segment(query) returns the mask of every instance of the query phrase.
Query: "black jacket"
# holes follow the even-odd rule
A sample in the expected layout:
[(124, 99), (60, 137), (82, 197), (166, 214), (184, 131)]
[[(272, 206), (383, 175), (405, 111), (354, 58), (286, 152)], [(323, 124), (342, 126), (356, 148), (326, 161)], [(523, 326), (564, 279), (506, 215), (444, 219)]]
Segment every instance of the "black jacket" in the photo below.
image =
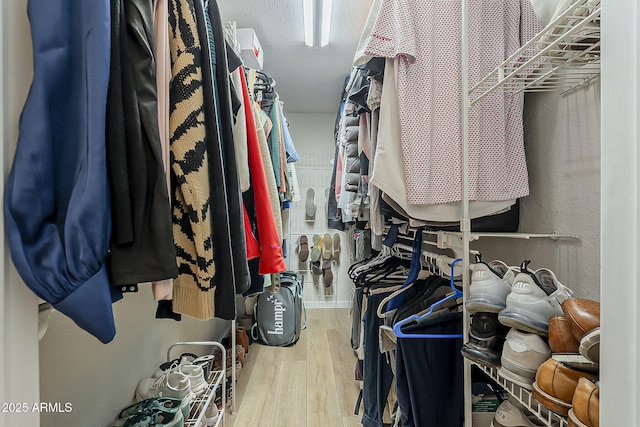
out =
[(154, 48), (153, 17), (154, 13), (151, 1), (139, 0), (111, 0), (111, 61), (107, 107), (107, 156), (113, 220), (113, 232), (111, 240), (109, 269), (111, 281), (114, 285), (126, 285), (177, 277), (178, 272), (171, 223), (171, 213), (165, 177), (158, 126), (158, 113)]

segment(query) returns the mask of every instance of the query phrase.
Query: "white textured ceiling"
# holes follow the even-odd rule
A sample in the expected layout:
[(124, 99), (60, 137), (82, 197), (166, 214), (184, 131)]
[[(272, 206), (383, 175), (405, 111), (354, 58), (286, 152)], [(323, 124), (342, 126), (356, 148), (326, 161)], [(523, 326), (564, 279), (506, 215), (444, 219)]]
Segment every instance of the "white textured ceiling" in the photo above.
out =
[(303, 0), (218, 0), (223, 20), (236, 22), (238, 28), (253, 28), (264, 51), (264, 71), (276, 80), (276, 90), (285, 104), (285, 111), (297, 113), (336, 113), (344, 79), (349, 74), (352, 61), (372, 0), (334, 0), (332, 17), (330, 45), (317, 49), (304, 45), (303, 10)]

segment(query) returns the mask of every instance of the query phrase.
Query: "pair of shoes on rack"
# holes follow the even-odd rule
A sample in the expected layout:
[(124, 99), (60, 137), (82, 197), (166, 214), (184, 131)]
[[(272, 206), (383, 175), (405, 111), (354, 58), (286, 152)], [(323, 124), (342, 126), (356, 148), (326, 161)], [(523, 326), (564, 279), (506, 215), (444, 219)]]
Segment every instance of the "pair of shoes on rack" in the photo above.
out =
[(210, 362), (205, 357), (181, 364), (175, 362), (166, 370), (159, 373), (157, 371), (154, 377), (141, 380), (136, 389), (136, 400), (141, 401), (149, 398), (166, 397), (170, 397), (182, 399), (187, 398), (191, 401), (196, 397), (202, 395), (207, 387), (207, 383), (205, 379), (205, 373), (206, 364)]
[(520, 267), (520, 271), (516, 276), (510, 292), (506, 299), (506, 307), (499, 312), (499, 320), (503, 325), (538, 334), (542, 336), (548, 336), (549, 319), (554, 316), (563, 314), (561, 304), (573, 295), (573, 291), (558, 281), (554, 273), (550, 269), (540, 268), (534, 272), (528, 269), (529, 260), (525, 260)]
[[(570, 368), (562, 363), (550, 358), (538, 368), (533, 386), (533, 395), (537, 401), (552, 411), (567, 417), (575, 399), (577, 404), (573, 414), (584, 418), (585, 413), (595, 412), (595, 402), (590, 401), (599, 396), (595, 392), (598, 375)], [(576, 391), (580, 392), (576, 397)], [(589, 407), (593, 404), (593, 408)]]
[(185, 400), (164, 397), (166, 398), (150, 398), (131, 405), (121, 411), (118, 418), (112, 425), (112, 427), (146, 426), (155, 427), (182, 427), (185, 419), (189, 417), (189, 403), (184, 404)]
[(572, 407), (568, 413), (568, 427), (599, 427), (599, 387), (597, 382), (595, 383), (585, 378), (580, 378), (576, 387), (572, 400)]
[(511, 328), (508, 332), (504, 326), (498, 323), (498, 313), (476, 313), (472, 315), (469, 333), (469, 341), (463, 345), (461, 352), (464, 357), (484, 366), (498, 367), (501, 376), (525, 389), (531, 390), (538, 367), (552, 355), (549, 347), (539, 335)]
[(533, 332), (546, 337), (548, 331), (549, 319), (556, 315), (564, 315), (561, 306), (562, 302), (571, 297), (573, 292), (558, 281), (555, 275), (551, 270), (544, 268), (533, 271), (528, 268), (529, 260), (525, 260), (521, 265), (517, 275), (514, 267), (509, 267), (500, 261), (493, 261), (489, 263), (483, 263), (477, 254), (465, 307), (469, 313), (483, 312), (498, 313), (498, 319), (503, 325), (521, 330)]

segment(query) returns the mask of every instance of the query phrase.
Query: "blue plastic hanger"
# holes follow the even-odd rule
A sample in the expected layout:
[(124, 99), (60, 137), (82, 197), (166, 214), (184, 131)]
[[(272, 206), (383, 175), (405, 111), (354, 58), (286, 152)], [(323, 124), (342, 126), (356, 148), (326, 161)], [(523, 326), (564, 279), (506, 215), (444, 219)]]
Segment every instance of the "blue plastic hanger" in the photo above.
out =
[[(409, 273), (405, 281), (400, 288), (405, 288), (414, 283), (418, 278), (421, 268), (421, 261), (422, 229), (416, 230), (412, 246), (412, 256)], [(400, 294), (391, 299), (387, 304), (387, 311), (399, 308), (404, 302), (404, 294), (400, 293)]]
[(415, 334), (402, 332), (402, 326), (415, 320), (418, 321), (423, 319), (432, 314), (435, 307), (443, 303), (448, 300), (459, 298), (464, 294), (455, 287), (454, 278), (454, 269), (456, 264), (462, 261), (462, 258), (458, 258), (453, 261), (451, 265), (451, 274), (450, 285), (454, 292), (452, 294), (432, 304), (427, 313), (419, 315), (412, 315), (394, 324), (393, 329), (394, 334), (399, 338), (428, 339), (450, 339), (463, 338), (463, 334)]

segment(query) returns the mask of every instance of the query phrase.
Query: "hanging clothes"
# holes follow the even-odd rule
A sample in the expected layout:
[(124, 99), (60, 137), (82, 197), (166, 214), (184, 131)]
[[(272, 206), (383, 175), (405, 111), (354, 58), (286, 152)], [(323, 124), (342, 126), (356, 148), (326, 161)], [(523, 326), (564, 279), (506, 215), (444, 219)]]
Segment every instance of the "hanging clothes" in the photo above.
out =
[[(203, 18), (204, 26), (200, 25), (201, 31), (207, 30), (200, 36), (208, 39), (209, 60), (203, 69), (209, 69), (204, 82), (208, 88), (205, 92), (205, 106), (215, 106), (215, 118), (210, 121), (214, 125), (209, 134), (211, 135), (209, 149), (213, 150), (217, 146), (217, 151), (209, 151), (220, 154), (210, 156), (210, 187), (215, 190), (212, 194), (212, 218), (214, 230), (214, 244), (216, 248), (217, 274), (218, 283), (224, 284), (216, 289), (216, 316), (228, 319), (235, 319), (235, 311), (232, 315), (229, 310), (233, 307), (234, 294), (243, 292), (249, 287), (250, 277), (246, 256), (247, 252), (240, 187), (233, 137), (233, 115), (227, 53), (223, 27), (216, 1), (210, 0)], [(198, 0), (196, 11), (200, 9), (201, 0)], [(207, 83), (213, 77), (213, 86)], [(213, 100), (207, 100), (208, 96), (213, 96)]]
[(209, 185), (209, 155), (207, 149), (205, 119), (203, 110), (204, 100), (202, 81), (202, 48), (197, 29), (193, 0), (171, 0), (169, 8), (170, 39), (172, 62), (172, 82), (170, 90), (170, 118), (172, 169), (175, 179), (175, 191), (173, 201), (173, 228), (178, 260), (179, 274), (174, 283), (174, 312), (190, 315), (198, 319), (209, 319), (214, 316), (215, 270), (211, 216), (211, 195)]
[(26, 285), (37, 295), (105, 344), (115, 337), (115, 326), (111, 304), (121, 297), (119, 290), (109, 284), (106, 261), (111, 234), (111, 215), (106, 162), (105, 123), (110, 60), (110, 13), (108, 0), (88, 2), (81, 0), (29, 0), (27, 10), (31, 26), (34, 61), (34, 78), (20, 118), (17, 148), (6, 186), (5, 201), (6, 230), (13, 263)]
[[(156, 76), (158, 100), (158, 121), (160, 142), (167, 189), (171, 189), (170, 139), (169, 130), (169, 91), (171, 76), (171, 60), (169, 42), (168, 11), (168, 0), (154, 0), (154, 9), (155, 13), (154, 20), (156, 64)], [(153, 293), (155, 301), (171, 300), (173, 296), (173, 279), (152, 282)], [(163, 313), (167, 312), (166, 308), (157, 310), (156, 318), (164, 318)], [(168, 191), (168, 198), (172, 192)], [(169, 206), (172, 206), (169, 198)]]
[(235, 90), (236, 90), (241, 102), (241, 107), (237, 114), (233, 129), (234, 135), (234, 146), (236, 153), (236, 157), (238, 161), (238, 171), (242, 193), (248, 190), (250, 186), (250, 179), (248, 163), (246, 124), (246, 116), (244, 110), (244, 103), (242, 99), (242, 91), (240, 77), (240, 68), (236, 68), (231, 74)]
[(107, 105), (107, 160), (112, 204), (113, 230), (110, 247), (109, 266), (110, 278), (114, 285), (128, 285), (177, 277), (178, 271), (171, 224), (171, 214), (163, 162), (159, 130), (153, 21), (154, 12), (151, 2), (140, 0), (112, 0), (112, 10), (111, 69)]
[(253, 107), (243, 71), (240, 75), (242, 83), (247, 127), (249, 165), (251, 173), (254, 205), (259, 240), (261, 248), (261, 255), (259, 265), (259, 274), (279, 273), (286, 270), (281, 245), (281, 238), (276, 227), (275, 215), (273, 211), (273, 207), (269, 200), (271, 188), (268, 183), (267, 173), (258, 138), (260, 132), (256, 128), (256, 120), (253, 114)]
[(277, 186), (275, 180), (275, 175), (272, 164), (266, 135), (259, 118), (264, 112), (260, 109), (258, 105), (254, 103), (253, 108), (254, 121), (257, 133), (259, 150), (261, 156), (262, 162), (266, 177), (268, 194), (273, 214), (276, 224), (276, 228), (281, 241), (283, 238), (283, 231), (282, 220), (280, 212), (280, 201)]
[[(435, 204), (461, 201), (461, 87), (460, 4), (456, 2), (416, 2), (408, 0), (390, 0), (382, 3), (364, 54), (398, 59), (398, 94), (401, 129), (401, 140), (408, 204)], [(529, 190), (523, 143), (522, 106), (518, 95), (506, 93), (494, 93), (477, 104), (470, 114), (470, 199), (485, 201), (511, 200), (527, 195)], [(471, 85), (487, 72), (505, 59), (538, 32), (539, 26), (529, 0), (511, 0), (504, 2), (475, 3), (470, 5), (470, 71)], [(486, 25), (487, 22), (499, 22), (503, 25)]]

